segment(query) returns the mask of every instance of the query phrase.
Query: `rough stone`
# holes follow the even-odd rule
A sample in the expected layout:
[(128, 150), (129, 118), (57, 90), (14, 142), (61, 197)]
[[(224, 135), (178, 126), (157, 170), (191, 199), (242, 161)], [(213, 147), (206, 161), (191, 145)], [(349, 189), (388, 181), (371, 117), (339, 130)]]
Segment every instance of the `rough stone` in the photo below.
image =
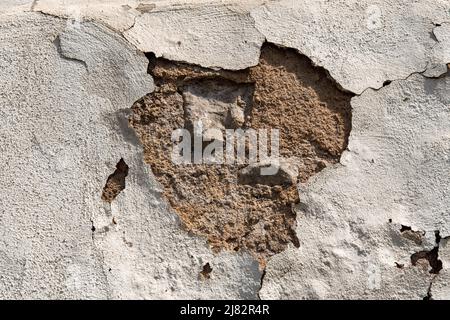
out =
[[(297, 182), (298, 172), (298, 168), (295, 164), (285, 160), (286, 159), (277, 159), (277, 161), (269, 160), (259, 162), (255, 164), (250, 164), (238, 172), (238, 182), (242, 184), (259, 184), (272, 186), (279, 185), (295, 185)], [(263, 174), (262, 169), (268, 167), (274, 167), (275, 170), (275, 174)]]

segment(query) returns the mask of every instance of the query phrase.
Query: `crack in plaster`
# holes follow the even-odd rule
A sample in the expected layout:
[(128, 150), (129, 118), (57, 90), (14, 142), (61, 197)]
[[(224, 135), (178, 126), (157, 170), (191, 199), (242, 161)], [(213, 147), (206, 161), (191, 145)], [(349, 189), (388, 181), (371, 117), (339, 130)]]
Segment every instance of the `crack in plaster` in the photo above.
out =
[(79, 59), (71, 57), (65, 54), (64, 53), (61, 46), (61, 40), (59, 35), (58, 35), (53, 42), (60, 57), (66, 60), (74, 62), (80, 64), (88, 71), (89, 71), (86, 61)]

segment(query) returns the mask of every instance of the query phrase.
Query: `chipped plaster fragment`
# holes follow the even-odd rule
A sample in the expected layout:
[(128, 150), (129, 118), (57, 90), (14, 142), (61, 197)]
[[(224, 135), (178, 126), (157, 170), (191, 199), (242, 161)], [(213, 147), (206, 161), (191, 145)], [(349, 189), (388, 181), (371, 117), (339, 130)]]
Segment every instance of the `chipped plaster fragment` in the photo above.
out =
[(142, 52), (155, 52), (157, 56), (175, 60), (186, 61), (208, 67), (217, 67), (231, 69), (242, 69), (256, 64), (264, 37), (255, 29), (253, 19), (248, 15), (249, 10), (265, 2), (261, 0), (251, 0), (244, 3), (234, 0), (215, 2), (201, 0), (191, 1), (146, 1), (130, 0), (126, 1), (118, 0), (107, 1), (99, 0), (38, 0), (33, 10), (61, 17), (83, 21), (98, 21), (121, 33)]
[(154, 52), (156, 56), (179, 61), (186, 61), (206, 67), (217, 67), (234, 70), (256, 65), (258, 62), (259, 52), (265, 37), (255, 29), (253, 20), (247, 13), (230, 9), (226, 5), (218, 3), (211, 3), (200, 6), (182, 6), (175, 9), (170, 6), (153, 10), (136, 18), (136, 22), (132, 28), (124, 33), (125, 37), (138, 48), (145, 52)]
[[(262, 299), (301, 298), (350, 299), (421, 299), (426, 296), (431, 282), (436, 276), (436, 291), (446, 295), (444, 282), (448, 276), (445, 254), (439, 254), (443, 266), (438, 275), (429, 273), (428, 261), (424, 269), (411, 265), (410, 256), (416, 252), (431, 250), (435, 244), (435, 230), (440, 230), (441, 235), (449, 235), (450, 219), (448, 215), (450, 176), (443, 173), (448, 172), (448, 157), (450, 150), (450, 124), (449, 101), (450, 78), (448, 72), (445, 77), (430, 80), (417, 73), (405, 80), (396, 81), (377, 91), (371, 89), (352, 99), (353, 115), (348, 150), (343, 153), (340, 164), (325, 169), (301, 186), (301, 201), (297, 215), (297, 235), (301, 245), (299, 249), (290, 249), (273, 257), (269, 262), (260, 295)], [(425, 230), (424, 242), (419, 244), (404, 237), (399, 226), (409, 224), (416, 230)], [(411, 122), (416, 129), (412, 131)]]
[(33, 11), (39, 12), (80, 22), (85, 21), (96, 21), (104, 24), (117, 31), (122, 32), (132, 27), (136, 17), (141, 14), (136, 8), (147, 4), (147, 2), (132, 0), (125, 1), (121, 0), (37, 0), (33, 7)]
[[(430, 65), (424, 73), (425, 76), (430, 77), (438, 77), (446, 73), (448, 69), (447, 63), (448, 65), (450, 62), (450, 23), (445, 23), (439, 24), (432, 30), (433, 35), (436, 39), (437, 43), (433, 48), (431, 52), (431, 58)], [(449, 13), (450, 16), (450, 10)]]
[(442, 263), (438, 258), (438, 246), (430, 251), (421, 251), (414, 253), (411, 257), (411, 262), (413, 266), (421, 265), (421, 267), (428, 269), (428, 265), (431, 268), (429, 272), (435, 274), (439, 273), (439, 272), (442, 268)]

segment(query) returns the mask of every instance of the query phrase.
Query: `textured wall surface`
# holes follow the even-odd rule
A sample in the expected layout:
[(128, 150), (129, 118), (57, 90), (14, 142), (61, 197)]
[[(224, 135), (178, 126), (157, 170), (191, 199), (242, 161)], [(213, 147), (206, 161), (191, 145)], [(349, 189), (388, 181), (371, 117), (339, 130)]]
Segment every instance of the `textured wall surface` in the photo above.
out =
[[(450, 299), (450, 0), (2, 0), (0, 4), (0, 298), (37, 299)], [(237, 102), (241, 91), (255, 86), (252, 107), (234, 125), (249, 122), (253, 115), (264, 118), (264, 101), (274, 107), (279, 102), (281, 112), (271, 125), (284, 128), (284, 133), (303, 128), (302, 134), (289, 136), (289, 147), (310, 150), (302, 161), (307, 164), (308, 174), (299, 167), (296, 199), (291, 214), (296, 223), (285, 224), (295, 241), (285, 241), (262, 260), (256, 248), (241, 244), (255, 232), (270, 245), (273, 233), (269, 230), (271, 215), (239, 215), (240, 224), (230, 224), (234, 235), (227, 245), (213, 246), (209, 234), (223, 240), (225, 231), (217, 221), (232, 221), (222, 215), (233, 213), (223, 203), (204, 199), (212, 212), (192, 222), (170, 203), (179, 198), (167, 196), (167, 181), (160, 181), (160, 175), (168, 175), (170, 190), (176, 193), (178, 177), (151, 171), (160, 170), (145, 143), (157, 135), (148, 128), (156, 105), (167, 111), (174, 98), (182, 108), (199, 106), (210, 113), (201, 115), (226, 127), (226, 122), (217, 120), (218, 108), (239, 112), (241, 105), (224, 97), (228, 92)], [(302, 62), (294, 65), (274, 61), (265, 66), (262, 51), (268, 45), (297, 56)], [(351, 106), (351, 132), (343, 132), (339, 113), (307, 111), (306, 107), (334, 110), (343, 100)], [(334, 132), (343, 146), (342, 150), (329, 151), (326, 142)], [(158, 110), (162, 126), (174, 121), (174, 114)], [(142, 108), (138, 128), (129, 124), (137, 107)], [(200, 190), (209, 188), (208, 180), (198, 180)], [(185, 91), (194, 90), (195, 100), (188, 100)], [(325, 80), (329, 90), (317, 89)], [(251, 207), (258, 208), (258, 194)]]

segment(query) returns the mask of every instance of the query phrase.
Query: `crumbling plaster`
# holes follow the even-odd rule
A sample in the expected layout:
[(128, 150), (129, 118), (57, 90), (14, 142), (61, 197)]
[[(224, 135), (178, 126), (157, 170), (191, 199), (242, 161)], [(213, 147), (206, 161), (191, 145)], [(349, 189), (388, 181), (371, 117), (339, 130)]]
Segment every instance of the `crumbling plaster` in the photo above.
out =
[[(1, 257), (0, 297), (5, 298), (231, 298), (255, 298), (260, 285), (261, 272), (256, 261), (247, 254), (224, 252), (214, 255), (204, 240), (190, 235), (181, 228), (177, 217), (160, 196), (160, 188), (143, 162), (142, 148), (132, 130), (128, 128), (126, 117), (132, 103), (153, 89), (153, 81), (146, 72), (148, 60), (113, 32), (97, 24), (86, 23), (79, 29), (67, 26), (65, 20), (32, 13), (1, 19), (0, 61), (3, 71), (1, 79), (1, 112), (4, 123), (1, 128), (1, 162), (5, 165), (1, 177), (3, 189), (1, 200)], [(130, 167), (126, 188), (111, 204), (101, 200), (102, 187), (122, 157)], [(205, 263), (210, 263), (214, 271), (208, 281), (200, 281), (200, 272)]]
[[(290, 298), (450, 298), (448, 285), (449, 187), (450, 118), (449, 48), (450, 2), (445, 0), (325, 1), (207, 1), (80, 1), (10, 0), (0, 4), (0, 67), (0, 111), (5, 122), (0, 129), (3, 195), (0, 201), (1, 259), (0, 295), (4, 298), (257, 298)], [(301, 202), (297, 209), (297, 232), (300, 248), (292, 246), (269, 260), (260, 290), (261, 272), (255, 260), (245, 253), (223, 252), (214, 255), (203, 239), (187, 234), (161, 195), (161, 190), (142, 158), (142, 148), (126, 122), (127, 111), (137, 99), (153, 90), (152, 78), (145, 73), (147, 61), (138, 51), (154, 52), (157, 56), (213, 68), (240, 69), (257, 65), (261, 46), (265, 40), (283, 46), (294, 48), (328, 71), (331, 78), (342, 88), (358, 95), (352, 99), (353, 115), (350, 142), (339, 164), (327, 168), (299, 187)], [(131, 167), (126, 187), (111, 204), (101, 202), (101, 190), (121, 157)], [(438, 274), (430, 274), (426, 260), (413, 267), (410, 257), (413, 253), (432, 249), (437, 244), (443, 267)], [(424, 234), (420, 241), (413, 241), (400, 231), (402, 224)], [(206, 262), (213, 268), (209, 279), (198, 278)], [(442, 239), (436, 244), (435, 231)]]

